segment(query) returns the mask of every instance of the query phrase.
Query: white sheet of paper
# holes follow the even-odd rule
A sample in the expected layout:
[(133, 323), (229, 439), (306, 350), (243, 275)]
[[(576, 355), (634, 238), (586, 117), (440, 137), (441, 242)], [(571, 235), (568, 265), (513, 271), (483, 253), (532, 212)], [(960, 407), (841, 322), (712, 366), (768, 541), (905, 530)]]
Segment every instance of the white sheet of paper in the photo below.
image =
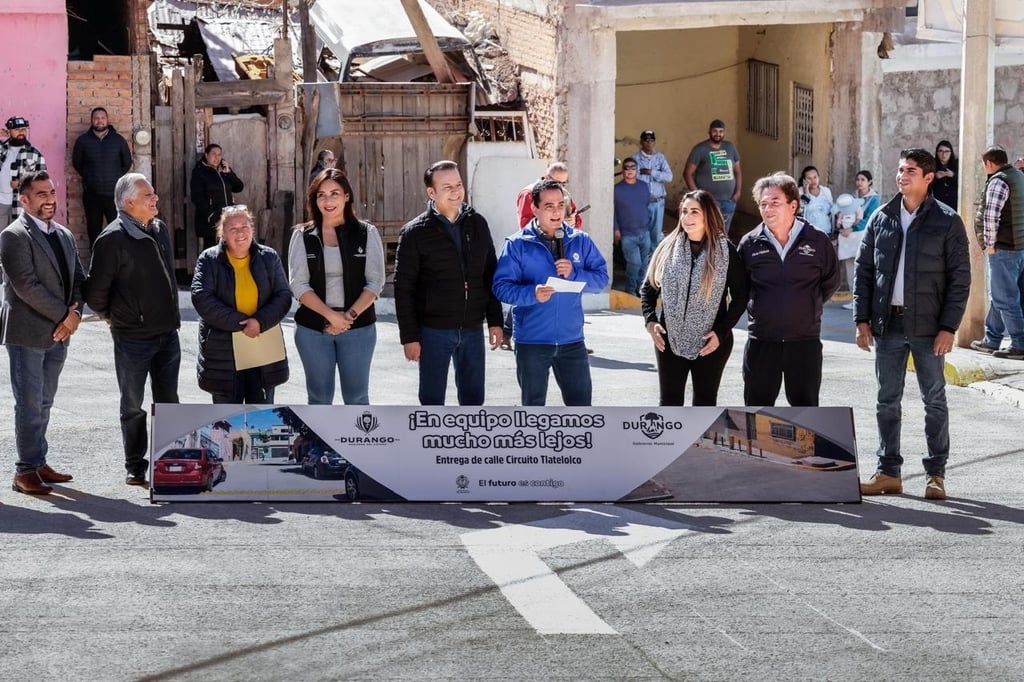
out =
[(586, 283), (582, 281), (575, 281), (564, 279), (560, 277), (549, 277), (544, 286), (553, 287), (556, 293), (582, 293)]

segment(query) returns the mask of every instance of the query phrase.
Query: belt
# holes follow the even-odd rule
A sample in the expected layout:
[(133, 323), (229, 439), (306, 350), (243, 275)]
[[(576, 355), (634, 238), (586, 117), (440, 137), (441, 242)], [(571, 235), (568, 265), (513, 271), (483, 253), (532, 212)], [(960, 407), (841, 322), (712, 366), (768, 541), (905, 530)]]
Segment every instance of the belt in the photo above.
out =
[(891, 308), (891, 314), (896, 315), (903, 315), (905, 311), (905, 306), (900, 306), (892, 305)]
[(662, 197), (653, 198), (655, 197), (653, 197), (649, 199), (649, 203), (653, 203), (662, 202), (666, 199), (663, 195)]

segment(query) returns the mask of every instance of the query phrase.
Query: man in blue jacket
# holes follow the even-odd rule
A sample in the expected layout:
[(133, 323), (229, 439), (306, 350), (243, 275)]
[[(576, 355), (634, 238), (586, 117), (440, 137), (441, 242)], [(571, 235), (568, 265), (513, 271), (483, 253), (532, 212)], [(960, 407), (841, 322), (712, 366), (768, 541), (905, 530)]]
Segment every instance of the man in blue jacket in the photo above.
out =
[(583, 282), (583, 292), (602, 292), (609, 280), (605, 259), (588, 235), (565, 224), (565, 195), (562, 185), (552, 179), (536, 184), (532, 192), (532, 204), (535, 217), (523, 230), (507, 239), (498, 261), (493, 288), (498, 299), (513, 306), (513, 324), (518, 381), (520, 385), (523, 406), (542, 406), (546, 404), (549, 370), (553, 372), (566, 406), (587, 406), (591, 404), (592, 388), (589, 363), (583, 335), (583, 313), (581, 293), (557, 291), (547, 284), (549, 278), (557, 277), (573, 282)]
[(912, 356), (925, 411), (924, 427), (928, 455), (922, 459), (927, 478), (925, 498), (945, 500), (945, 467), (949, 452), (948, 410), (945, 393), (944, 356), (952, 350), (955, 332), (966, 308), (971, 278), (966, 231), (956, 211), (936, 200), (927, 192), (937, 170), (934, 157), (925, 149), (910, 149), (902, 152), (897, 177), (898, 194), (871, 216), (856, 262), (855, 293), (856, 343), (863, 351), (876, 347), (876, 375), (879, 384), (876, 413), (879, 435), (877, 471), (861, 487), (862, 495), (901, 494), (901, 406), (908, 356)]

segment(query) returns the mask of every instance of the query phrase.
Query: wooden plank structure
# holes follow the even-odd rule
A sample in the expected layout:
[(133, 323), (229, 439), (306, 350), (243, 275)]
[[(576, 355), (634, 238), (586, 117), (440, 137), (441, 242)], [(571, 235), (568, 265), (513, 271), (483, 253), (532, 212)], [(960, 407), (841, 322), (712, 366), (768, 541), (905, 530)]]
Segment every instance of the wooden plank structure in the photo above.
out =
[[(194, 209), (191, 202), (189, 180), (199, 154), (208, 142), (217, 142), (247, 188), (235, 197), (239, 203), (246, 203), (256, 218), (259, 239), (284, 254), (291, 226), (301, 218), (300, 198), (305, 192), (305, 161), (296, 147), (296, 138), (304, 124), (296, 120), (295, 91), (290, 43), (284, 39), (276, 39), (272, 61), (268, 62), (268, 79), (227, 82), (202, 82), (203, 62), (201, 55), (194, 56), (190, 66), (173, 70), (166, 106), (155, 106), (154, 185), (160, 197), (161, 216), (171, 228), (177, 269), (182, 280), (192, 272), (199, 248), (194, 228)], [(265, 116), (249, 114), (234, 115), (239, 109), (266, 106)], [(214, 118), (214, 109), (233, 113)]]
[(343, 131), (344, 165), (355, 194), (357, 216), (378, 226), (385, 245), (389, 277), (392, 270), (399, 231), (404, 224), (424, 210), (426, 198), (422, 177), (425, 170), (435, 161), (449, 158), (464, 165), (464, 146), (469, 136), (471, 84), (405, 83), (355, 83), (337, 83)]

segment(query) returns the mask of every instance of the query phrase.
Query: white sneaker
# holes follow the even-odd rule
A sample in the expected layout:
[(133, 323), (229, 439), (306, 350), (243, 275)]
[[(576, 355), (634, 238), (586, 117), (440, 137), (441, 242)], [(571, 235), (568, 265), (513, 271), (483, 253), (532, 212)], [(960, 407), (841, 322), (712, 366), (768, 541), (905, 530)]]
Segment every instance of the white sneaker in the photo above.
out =
[(852, 300), (842, 306), (843, 309), (848, 310), (854, 310), (855, 308), (855, 304)]

